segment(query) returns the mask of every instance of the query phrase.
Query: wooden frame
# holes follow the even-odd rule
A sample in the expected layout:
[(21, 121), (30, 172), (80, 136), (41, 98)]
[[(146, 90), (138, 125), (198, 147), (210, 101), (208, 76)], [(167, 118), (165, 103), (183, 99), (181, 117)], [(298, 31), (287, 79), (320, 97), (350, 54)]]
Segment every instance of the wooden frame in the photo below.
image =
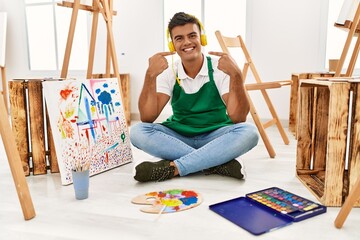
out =
[[(227, 37), (222, 35), (220, 31), (216, 31), (215, 34), (222, 49), (226, 53), (230, 54), (229, 48), (241, 48), (245, 57), (246, 62), (245, 62), (242, 73), (243, 75), (244, 81), (246, 81), (246, 77), (249, 69), (253, 73), (256, 83), (244, 83), (247, 91), (246, 93), (248, 97), (250, 105), (250, 112), (268, 152), (270, 157), (274, 158), (276, 155), (275, 151), (267, 134), (265, 129), (273, 125), (276, 125), (282, 138), (284, 143), (287, 145), (289, 144), (289, 140), (287, 135), (281, 123), (274, 106), (271, 101), (269, 96), (266, 90), (269, 89), (281, 88), (282, 86), (291, 85), (293, 81), (289, 80), (266, 82), (262, 82), (243, 40), (242, 40), (241, 36), (233, 37)], [(255, 106), (249, 95), (248, 91), (253, 91), (255, 90), (259, 90), (263, 97), (272, 116), (272, 119), (266, 122), (262, 122), (257, 111)]]

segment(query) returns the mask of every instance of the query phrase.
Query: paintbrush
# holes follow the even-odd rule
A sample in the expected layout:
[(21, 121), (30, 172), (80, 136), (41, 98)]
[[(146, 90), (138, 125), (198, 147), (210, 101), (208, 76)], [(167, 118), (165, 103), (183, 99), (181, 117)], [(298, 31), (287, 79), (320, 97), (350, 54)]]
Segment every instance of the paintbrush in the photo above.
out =
[(160, 218), (166, 207), (166, 205), (163, 205), (163, 206), (160, 210), (157, 216), (154, 220), (154, 222), (158, 221)]

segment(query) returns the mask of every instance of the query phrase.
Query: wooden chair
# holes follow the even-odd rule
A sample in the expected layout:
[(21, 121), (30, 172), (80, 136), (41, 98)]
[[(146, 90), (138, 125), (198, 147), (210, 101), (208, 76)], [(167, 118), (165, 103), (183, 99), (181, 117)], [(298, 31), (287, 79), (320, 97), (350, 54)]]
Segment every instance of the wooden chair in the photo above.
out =
[[(242, 71), (244, 81), (245, 82), (249, 67), (257, 83), (244, 83), (247, 90), (247, 94), (250, 104), (250, 112), (252, 116), (253, 120), (259, 131), (260, 135), (271, 158), (274, 158), (276, 154), (269, 138), (265, 130), (267, 128), (273, 125), (276, 125), (280, 133), (284, 143), (287, 145), (289, 144), (289, 140), (281, 123), (279, 119), (276, 111), (270, 99), (266, 90), (269, 89), (281, 88), (281, 87), (292, 84), (291, 80), (276, 81), (268, 82), (262, 82), (248, 51), (241, 36), (231, 37), (227, 37), (222, 35), (220, 31), (216, 31), (215, 34), (221, 47), (223, 52), (230, 54), (229, 48), (241, 48), (242, 52), (244, 56), (244, 67)], [(250, 91), (254, 91), (259, 90), (263, 97), (272, 116), (272, 119), (266, 122), (261, 121), (260, 117), (250, 96), (248, 92)]]

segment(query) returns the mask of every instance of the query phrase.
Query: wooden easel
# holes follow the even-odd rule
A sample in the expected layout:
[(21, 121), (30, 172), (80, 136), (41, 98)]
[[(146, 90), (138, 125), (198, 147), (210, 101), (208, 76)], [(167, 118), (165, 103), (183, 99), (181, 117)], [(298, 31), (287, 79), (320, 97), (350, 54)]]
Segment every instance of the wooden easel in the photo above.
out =
[(29, 220), (35, 217), (35, 211), (30, 194), (29, 189), (27, 184), (22, 166), (20, 157), (14, 137), (11, 128), (9, 121), (7, 118), (8, 116), (7, 111), (2, 94), (0, 94), (0, 134), (2, 138), (4, 146), (8, 160), (15, 185), (25, 220)]
[(341, 228), (343, 225), (347, 217), (355, 203), (359, 198), (360, 200), (360, 176), (359, 176), (354, 186), (348, 196), (345, 202), (337, 216), (334, 222), (334, 223), (337, 228)]
[(80, 4), (80, 0), (74, 0), (74, 3), (65, 1), (57, 5), (66, 7), (73, 8), (69, 31), (68, 36), (64, 58), (61, 74), (60, 78), (65, 78), (67, 77), (69, 62), (77, 19), (78, 11), (81, 10), (89, 11), (93, 13), (92, 25), (89, 54), (87, 74), (87, 79), (93, 78), (92, 77), (95, 48), (96, 40), (96, 36), (98, 24), (99, 13), (101, 13), (106, 23), (107, 31), (107, 43), (106, 66), (106, 70), (105, 77), (107, 78), (111, 76), (110, 69), (111, 62), (112, 63), (114, 74), (118, 79), (119, 88), (121, 95), (122, 99), (124, 99), (123, 94), (121, 88), (121, 81), (119, 72), (117, 59), (114, 42), (114, 38), (112, 30), (112, 15), (116, 14), (113, 10), (113, 4), (112, 0), (93, 0), (92, 6)]
[(359, 23), (360, 17), (360, 3), (359, 3), (355, 14), (354, 17), (353, 21), (346, 20), (344, 24), (341, 24), (335, 23), (335, 26), (344, 29), (348, 31), (348, 35), (341, 55), (340, 59), (338, 63), (334, 77), (340, 77), (343, 66), (352, 41), (354, 36), (356, 36), (357, 40), (353, 50), (351, 58), (346, 72), (345, 77), (349, 77), (352, 76), (360, 48), (360, 39), (359, 35), (360, 31)]

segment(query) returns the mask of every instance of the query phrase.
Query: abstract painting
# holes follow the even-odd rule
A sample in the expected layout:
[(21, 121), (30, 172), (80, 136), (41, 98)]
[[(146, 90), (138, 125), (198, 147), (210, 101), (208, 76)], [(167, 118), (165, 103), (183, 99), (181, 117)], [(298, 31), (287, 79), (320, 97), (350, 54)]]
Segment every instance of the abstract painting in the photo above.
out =
[(59, 166), (62, 184), (67, 185), (72, 183), (72, 178), (71, 171), (76, 169), (78, 171), (90, 169), (90, 176), (109, 170), (132, 161), (132, 155), (130, 141), (122, 104), (122, 100), (117, 78), (111, 78), (109, 79), (96, 79), (53, 81), (43, 81), (43, 88), (46, 104), (48, 111), (53, 138)]

